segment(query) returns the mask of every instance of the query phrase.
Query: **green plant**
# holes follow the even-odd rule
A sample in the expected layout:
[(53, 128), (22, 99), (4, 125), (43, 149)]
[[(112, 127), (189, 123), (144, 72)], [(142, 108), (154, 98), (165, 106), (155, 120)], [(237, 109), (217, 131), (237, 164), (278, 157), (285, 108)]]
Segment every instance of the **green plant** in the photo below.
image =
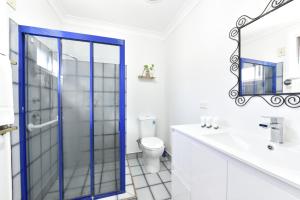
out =
[(144, 71), (146, 71), (146, 73), (150, 73), (150, 70), (151, 72), (154, 68), (154, 64), (149, 64), (151, 65), (144, 65)]

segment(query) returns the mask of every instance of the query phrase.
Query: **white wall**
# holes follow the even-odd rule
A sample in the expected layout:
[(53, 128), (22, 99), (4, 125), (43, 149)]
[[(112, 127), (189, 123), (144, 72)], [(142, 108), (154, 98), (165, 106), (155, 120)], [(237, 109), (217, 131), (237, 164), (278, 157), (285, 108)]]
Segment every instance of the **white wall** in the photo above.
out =
[(236, 47), (236, 43), (228, 38), (230, 29), (234, 27), (237, 19), (244, 14), (255, 17), (264, 9), (269, 0), (260, 1), (262, 0), (251, 1), (243, 0), (202, 0), (198, 6), (187, 16), (183, 22), (166, 40), (167, 50), (167, 63), (169, 71), (167, 80), (168, 102), (168, 111), (169, 124), (198, 123), (200, 116), (205, 112), (199, 108), (201, 103), (206, 102), (208, 106), (208, 114), (220, 116), (223, 124), (234, 126), (243, 130), (249, 130), (255, 133), (268, 134), (268, 132), (259, 129), (258, 124), (262, 115), (285, 116), (287, 128), (286, 134), (288, 140), (300, 139), (299, 131), (300, 126), (298, 122), (300, 115), (299, 109), (291, 109), (285, 106), (278, 108), (274, 108), (268, 105), (260, 98), (252, 99), (245, 107), (239, 107), (235, 105), (234, 101), (229, 98), (228, 92), (232, 86), (236, 83), (236, 79), (229, 71), (230, 64), (229, 59), (231, 54)]

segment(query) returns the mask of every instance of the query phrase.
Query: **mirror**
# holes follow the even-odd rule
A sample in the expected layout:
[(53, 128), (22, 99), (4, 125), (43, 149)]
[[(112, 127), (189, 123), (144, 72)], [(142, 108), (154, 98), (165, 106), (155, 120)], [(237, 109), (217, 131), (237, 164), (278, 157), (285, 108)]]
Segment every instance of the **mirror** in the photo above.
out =
[(229, 96), (234, 99), (236, 104), (240, 106), (246, 105), (252, 97), (257, 97), (261, 98), (271, 106), (278, 107), (285, 104), (290, 107), (295, 108), (300, 107), (300, 11), (300, 1), (292, 0), (270, 0), (267, 5), (262, 11), (260, 15), (256, 17), (251, 17), (247, 15), (243, 15), (237, 20), (236, 25), (229, 33), (229, 38), (237, 42), (237, 46), (230, 58), (231, 63), (230, 70), (233, 75), (237, 78), (237, 83), (233, 86), (229, 92)]
[(300, 93), (300, 1), (293, 1), (253, 22), (241, 28), (240, 33), (240, 78), (239, 89), (240, 95), (272, 95), (277, 94)]

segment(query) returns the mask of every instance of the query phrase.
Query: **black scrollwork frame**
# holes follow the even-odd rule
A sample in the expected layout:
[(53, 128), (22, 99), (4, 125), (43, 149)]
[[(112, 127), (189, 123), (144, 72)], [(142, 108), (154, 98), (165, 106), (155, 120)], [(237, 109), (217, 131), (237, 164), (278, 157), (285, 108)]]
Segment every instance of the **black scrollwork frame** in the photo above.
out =
[(240, 36), (240, 32), (242, 28), (258, 20), (268, 14), (295, 0), (270, 0), (268, 4), (261, 14), (257, 18), (252, 18), (246, 15), (243, 15), (237, 19), (236, 26), (229, 32), (229, 38), (237, 42), (237, 47), (232, 54), (230, 58), (231, 65), (230, 68), (230, 72), (237, 78), (237, 82), (234, 87), (230, 89), (229, 94), (230, 98), (234, 99), (236, 104), (239, 106), (243, 106), (247, 104), (252, 97), (259, 97), (261, 98), (270, 105), (274, 107), (279, 107), (285, 104), (289, 107), (296, 108), (300, 107), (300, 93), (296, 93), (269, 95), (240, 95), (239, 87), (240, 79)]

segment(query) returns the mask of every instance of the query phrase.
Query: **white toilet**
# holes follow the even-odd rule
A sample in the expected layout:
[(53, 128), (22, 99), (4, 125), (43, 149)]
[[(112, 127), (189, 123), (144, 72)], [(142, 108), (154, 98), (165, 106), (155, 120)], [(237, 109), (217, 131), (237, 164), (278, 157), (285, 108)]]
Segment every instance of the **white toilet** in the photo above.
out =
[(141, 150), (142, 148), (144, 165), (147, 172), (151, 173), (155, 173), (159, 172), (160, 168), (160, 156), (162, 156), (165, 147), (163, 141), (155, 135), (156, 131), (156, 118), (153, 116), (141, 116), (137, 119), (139, 119), (139, 123), (140, 145)]

